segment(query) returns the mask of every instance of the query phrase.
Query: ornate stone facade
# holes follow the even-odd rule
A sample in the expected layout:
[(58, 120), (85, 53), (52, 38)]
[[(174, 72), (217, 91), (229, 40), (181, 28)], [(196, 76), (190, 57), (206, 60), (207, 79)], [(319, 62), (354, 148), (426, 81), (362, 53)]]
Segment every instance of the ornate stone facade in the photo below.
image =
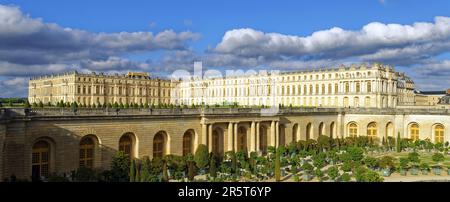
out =
[(188, 80), (182, 80), (175, 89), (172, 99), (172, 103), (190, 105), (194, 104), (221, 105), (225, 102), (248, 106), (263, 105), (267, 106), (272, 105), (320, 107), (330, 108), (337, 107), (394, 108), (399, 104), (410, 104), (413, 95), (414, 83), (407, 77), (394, 71), (392, 67), (375, 63), (369, 67), (364, 64), (347, 67), (343, 66), (333, 69), (328, 69), (300, 72), (285, 72), (278, 74), (273, 73), (261, 74), (250, 74), (220, 78), (200, 79), (193, 77)]
[(118, 103), (129, 104), (134, 103), (141, 104), (169, 104), (172, 85), (171, 80), (164, 80), (150, 77), (147, 73), (135, 73), (131, 72), (125, 75), (109, 75), (92, 73), (90, 74), (83, 74), (75, 72), (56, 75), (49, 75), (30, 79), (29, 84), (29, 96), (28, 98), (30, 103), (37, 103), (41, 102), (45, 104), (49, 102), (53, 104), (62, 101), (65, 103), (77, 102), (78, 104), (93, 105), (101, 105), (111, 103), (111, 104)]
[[(76, 115), (69, 109), (53, 110), (44, 108), (25, 113), (23, 109), (1, 109), (0, 114), (0, 148), (2, 152), (0, 156), (0, 179), (7, 178), (13, 174), (22, 179), (30, 179), (36, 166), (43, 166), (32, 162), (34, 154), (45, 154), (48, 158), (44, 165), (48, 169), (46, 173), (67, 173), (78, 168), (84, 162), (94, 168), (109, 169), (113, 154), (119, 150), (126, 151), (136, 158), (150, 157), (170, 154), (181, 155), (194, 152), (199, 144), (206, 144), (210, 151), (221, 154), (227, 151), (235, 151), (244, 150), (264, 153), (268, 146), (287, 145), (296, 140), (317, 139), (320, 134), (333, 137), (368, 136), (380, 140), (384, 137), (394, 137), (399, 133), (401, 137), (415, 139), (429, 139), (433, 142), (443, 142), (450, 141), (450, 111), (445, 109), (398, 109), (332, 108), (328, 109), (318, 108), (283, 108), (273, 116), (264, 116), (260, 109), (255, 108), (163, 109), (129, 109), (120, 111), (100, 109), (79, 109)], [(87, 148), (91, 148), (91, 157), (87, 159), (79, 154)], [(91, 141), (90, 147), (85, 144), (87, 138)]]

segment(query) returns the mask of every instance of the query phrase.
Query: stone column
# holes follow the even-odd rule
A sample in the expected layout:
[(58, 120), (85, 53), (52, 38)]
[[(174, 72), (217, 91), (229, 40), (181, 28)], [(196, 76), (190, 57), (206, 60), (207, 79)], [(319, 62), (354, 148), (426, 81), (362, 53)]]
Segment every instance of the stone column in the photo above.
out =
[(251, 123), (250, 138), (250, 151), (256, 151), (256, 141), (255, 143), (256, 136), (255, 138), (256, 134), (256, 130), (255, 127), (256, 123), (254, 121), (252, 122)]
[(275, 144), (278, 149), (280, 136), (279, 131), (279, 123), (277, 120), (275, 128), (276, 132), (276, 138), (275, 136), (276, 143), (277, 144)]
[(343, 137), (342, 131), (344, 130), (342, 130), (343, 126), (342, 125), (343, 123), (341, 122), (342, 118), (342, 114), (340, 113), (339, 113), (337, 118), (335, 128), (336, 132), (335, 136), (336, 134), (336, 137), (340, 138)]
[(213, 124), (209, 124), (208, 127), (208, 147), (210, 152), (214, 151), (212, 150), (213, 146), (213, 141), (212, 134)]
[(201, 144), (207, 145), (207, 136), (208, 138), (207, 129), (207, 124), (202, 124), (202, 135)]
[(260, 122), (256, 122), (256, 151), (260, 151), (261, 147), (260, 149)]
[(227, 140), (228, 151), (233, 151), (233, 144), (234, 146), (233, 141), (233, 123), (231, 122), (229, 122), (228, 127), (228, 138), (227, 136), (228, 140), (227, 138), (228, 142)]
[(233, 146), (234, 144), (234, 151), (237, 151), (237, 147), (238, 133), (238, 123), (234, 123), (234, 128), (233, 126), (234, 131), (234, 135), (233, 135), (234, 137), (233, 139), (235, 140), (232, 142), (234, 142)]
[(275, 146), (275, 139), (276, 133), (275, 135), (276, 131), (275, 133), (276, 130), (275, 129), (276, 125), (275, 127), (275, 121), (272, 121), (271, 125), (271, 129), (269, 130), (271, 130), (270, 137), (270, 144), (268, 145), (273, 146)]

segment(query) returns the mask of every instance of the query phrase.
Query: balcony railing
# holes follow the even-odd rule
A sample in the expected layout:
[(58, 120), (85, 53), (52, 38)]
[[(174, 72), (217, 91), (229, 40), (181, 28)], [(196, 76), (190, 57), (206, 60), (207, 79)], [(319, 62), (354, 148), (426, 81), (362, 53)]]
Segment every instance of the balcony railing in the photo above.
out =
[[(231, 108), (227, 107), (193, 108), (152, 108), (136, 109), (132, 108), (126, 109), (100, 108), (79, 108), (75, 110), (70, 108), (62, 108), (53, 107), (49, 108), (4, 108), (0, 109), (0, 119), (6, 119), (16, 117), (36, 117), (69, 116), (127, 116), (134, 115), (138, 116), (143, 115), (165, 116), (178, 115), (197, 115), (201, 116), (206, 115), (239, 115), (252, 114), (256, 115), (265, 112), (260, 108)], [(385, 115), (400, 114), (417, 114), (440, 115), (450, 115), (450, 109), (426, 108), (351, 108), (327, 108), (305, 107), (286, 107), (282, 108), (275, 108), (272, 112), (276, 115), (284, 115), (307, 114), (315, 113), (320, 114), (336, 114), (340, 113), (351, 114), (371, 114), (375, 115), (380, 114)]]

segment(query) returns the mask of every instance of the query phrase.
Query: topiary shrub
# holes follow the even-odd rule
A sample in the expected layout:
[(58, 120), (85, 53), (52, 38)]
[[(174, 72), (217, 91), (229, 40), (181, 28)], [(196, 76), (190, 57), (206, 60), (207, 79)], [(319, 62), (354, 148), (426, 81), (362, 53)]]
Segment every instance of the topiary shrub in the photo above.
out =
[(339, 176), (339, 170), (337, 166), (333, 166), (329, 168), (328, 167), (327, 174), (330, 178), (331, 180), (336, 181)]
[(199, 169), (204, 170), (208, 164), (209, 162), (209, 154), (207, 146), (203, 144), (200, 144), (197, 148), (197, 149), (194, 156), (194, 160), (196, 164)]

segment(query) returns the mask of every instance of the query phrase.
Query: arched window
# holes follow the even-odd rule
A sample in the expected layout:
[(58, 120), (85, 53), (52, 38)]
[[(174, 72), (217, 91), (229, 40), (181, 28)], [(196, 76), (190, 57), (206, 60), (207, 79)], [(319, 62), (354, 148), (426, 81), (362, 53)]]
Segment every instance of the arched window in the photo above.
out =
[(372, 92), (372, 90), (371, 81), (368, 81), (367, 84), (367, 91), (368, 93)]
[(153, 158), (162, 158), (165, 154), (164, 149), (165, 151), (165, 140), (164, 133), (162, 132), (158, 132), (155, 136), (153, 140)]
[(244, 127), (240, 127), (238, 131), (238, 151), (246, 151), (247, 147), (246, 142), (247, 142), (247, 138), (246, 129)]
[(344, 97), (343, 103), (344, 105), (344, 107), (348, 107), (349, 105), (349, 101), (348, 97)]
[(223, 151), (223, 131), (219, 128), (215, 128), (217, 129), (213, 130), (212, 137), (212, 152), (217, 155), (222, 155)]
[(330, 136), (332, 139), (335, 135), (334, 134), (335, 123), (333, 121), (330, 125)]
[(317, 83), (315, 89), (315, 94), (320, 94), (320, 93), (319, 90), (320, 92), (319, 86)]
[(348, 93), (349, 93), (350, 89), (349, 82), (345, 82), (345, 92)]
[(260, 126), (260, 149), (262, 153), (262, 154), (266, 154), (267, 152), (267, 128), (264, 126)]
[(368, 124), (367, 129), (367, 136), (370, 138), (376, 138), (377, 136), (377, 124), (374, 122), (372, 122)]
[(330, 95), (332, 92), (332, 84), (329, 84), (328, 87), (328, 94)]
[(93, 168), (95, 147), (95, 144), (92, 138), (90, 137), (85, 137), (80, 141), (79, 160), (79, 166), (82, 167)]
[(368, 97), (365, 97), (365, 107), (371, 107), (370, 97), (366, 96)]
[(348, 136), (351, 137), (357, 137), (358, 135), (358, 125), (357, 127), (356, 123), (353, 122), (349, 124), (348, 127)]
[(409, 135), (412, 140), (414, 141), (419, 139), (419, 125), (416, 123), (414, 123), (410, 125), (409, 133), (410, 133)]
[(307, 140), (311, 139), (312, 135), (311, 132), (312, 134), (312, 124), (310, 123), (308, 123), (306, 129), (306, 140)]
[(298, 124), (294, 124), (292, 132), (292, 140), (293, 142), (297, 142), (297, 138), (298, 128)]
[(323, 134), (324, 130), (324, 124), (322, 121), (319, 125), (319, 136), (324, 135), (324, 132)]
[(310, 85), (309, 91), (309, 95), (312, 95), (313, 93), (313, 85)]
[(184, 134), (183, 139), (183, 156), (186, 156), (188, 154), (193, 154), (193, 145), (194, 135), (192, 131), (188, 131)]
[(334, 94), (337, 94), (339, 92), (339, 88), (338, 84), (335, 84), (335, 89)]
[(354, 97), (354, 105), (355, 107), (359, 107), (359, 101), (360, 103), (359, 98), (360, 97)]
[(49, 176), (50, 164), (50, 144), (46, 141), (42, 140), (35, 143), (32, 148), (32, 178), (35, 179), (39, 179), (42, 177), (47, 177)]
[(322, 84), (322, 89), (321, 94), (325, 94), (325, 84)]
[(443, 126), (439, 124), (440, 125), (436, 125), (434, 130), (435, 138), (435, 143), (443, 143), (444, 141), (444, 128)]
[(133, 156), (132, 149), (133, 151), (133, 144), (131, 136), (131, 134), (127, 133), (122, 136), (119, 141), (119, 151), (125, 152), (123, 153), (130, 156)]

